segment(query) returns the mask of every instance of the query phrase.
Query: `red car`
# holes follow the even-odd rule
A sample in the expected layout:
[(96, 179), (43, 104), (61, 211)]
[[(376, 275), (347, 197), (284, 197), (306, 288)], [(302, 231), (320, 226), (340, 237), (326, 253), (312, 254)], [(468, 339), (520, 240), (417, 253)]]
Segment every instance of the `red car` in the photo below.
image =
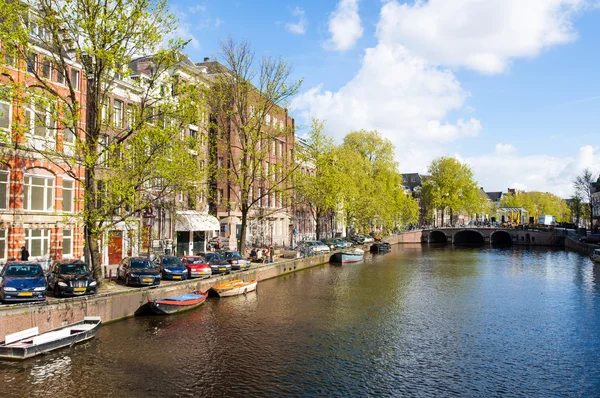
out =
[(187, 256), (182, 258), (182, 262), (186, 267), (188, 271), (188, 278), (207, 278), (212, 275), (212, 271), (210, 265), (205, 261), (204, 257), (200, 256)]

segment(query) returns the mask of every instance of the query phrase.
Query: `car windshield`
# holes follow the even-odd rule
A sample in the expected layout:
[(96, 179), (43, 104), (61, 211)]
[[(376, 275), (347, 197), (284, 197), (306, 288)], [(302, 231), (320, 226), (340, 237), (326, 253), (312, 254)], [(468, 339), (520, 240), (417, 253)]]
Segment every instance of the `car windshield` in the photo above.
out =
[(17, 264), (13, 265), (9, 265), (6, 270), (5, 276), (10, 277), (43, 277), (44, 275), (43, 271), (41, 266), (37, 264)]
[(232, 251), (224, 253), (224, 257), (227, 258), (239, 258), (242, 256), (236, 251)]
[(224, 260), (224, 259), (220, 254), (216, 253), (207, 253), (205, 256), (205, 257), (207, 261), (211, 261)]
[(146, 269), (153, 268), (152, 264), (147, 260), (141, 259), (137, 259), (135, 260), (131, 260), (130, 262), (130, 266), (131, 268), (140, 269)]
[(89, 269), (87, 265), (85, 264), (77, 263), (73, 263), (75, 264), (62, 264), (60, 267), (59, 273), (62, 274), (84, 274), (89, 273)]
[(191, 257), (193, 258), (188, 258), (184, 261), (189, 264), (199, 264), (204, 263), (204, 258), (200, 257)]
[(162, 265), (180, 265), (181, 263), (181, 261), (176, 257), (163, 257), (161, 261)]

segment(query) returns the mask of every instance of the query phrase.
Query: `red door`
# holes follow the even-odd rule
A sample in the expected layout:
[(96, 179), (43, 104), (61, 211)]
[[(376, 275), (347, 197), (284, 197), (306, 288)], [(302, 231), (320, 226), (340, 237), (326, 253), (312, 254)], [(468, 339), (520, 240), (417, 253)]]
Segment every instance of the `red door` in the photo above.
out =
[(108, 254), (109, 264), (117, 264), (121, 261), (122, 257), (123, 247), (123, 238), (122, 231), (109, 231), (109, 237)]

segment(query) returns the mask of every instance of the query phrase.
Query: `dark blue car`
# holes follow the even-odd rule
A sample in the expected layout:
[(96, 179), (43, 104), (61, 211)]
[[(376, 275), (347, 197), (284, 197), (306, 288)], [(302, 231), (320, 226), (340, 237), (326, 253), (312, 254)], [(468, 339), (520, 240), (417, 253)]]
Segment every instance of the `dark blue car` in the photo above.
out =
[(7, 303), (10, 302), (45, 301), (46, 297), (47, 284), (43, 270), (40, 264), (28, 262), (8, 262), (3, 268), (0, 274), (0, 301)]
[(175, 256), (165, 255), (161, 255), (155, 258), (156, 263), (160, 268), (161, 274), (163, 279), (182, 280), (187, 279), (188, 274), (186, 266), (182, 262), (179, 258)]

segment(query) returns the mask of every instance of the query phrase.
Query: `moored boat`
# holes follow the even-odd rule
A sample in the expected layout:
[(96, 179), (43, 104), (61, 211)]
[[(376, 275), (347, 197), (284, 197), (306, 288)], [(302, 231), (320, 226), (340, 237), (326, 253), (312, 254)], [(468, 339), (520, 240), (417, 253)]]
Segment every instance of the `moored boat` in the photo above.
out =
[(211, 289), (215, 292), (221, 297), (226, 297), (238, 295), (247, 293), (256, 290), (257, 286), (257, 281), (253, 280), (248, 282), (244, 282), (243, 280), (232, 280), (232, 281), (213, 286)]
[(335, 253), (330, 259), (330, 263), (342, 263), (340, 264), (353, 263), (358, 262), (362, 260), (364, 256), (364, 251), (360, 249), (354, 249), (356, 250)]
[(594, 250), (590, 256), (590, 258), (593, 262), (598, 263), (600, 263), (600, 249), (594, 249)]
[(20, 360), (29, 358), (61, 348), (73, 345), (93, 338), (97, 333), (101, 324), (101, 317), (93, 316), (89, 316), (78, 322), (71, 324), (40, 334), (38, 327), (7, 335), (4, 342), (0, 343), (0, 358)]
[(385, 253), (391, 251), (391, 246), (389, 243), (385, 242), (377, 242), (373, 244), (372, 244), (370, 248), (370, 252), (373, 253)]
[(167, 315), (195, 308), (203, 304), (207, 296), (206, 292), (195, 292), (172, 297), (152, 299), (148, 302), (150, 310), (155, 314), (160, 315)]

